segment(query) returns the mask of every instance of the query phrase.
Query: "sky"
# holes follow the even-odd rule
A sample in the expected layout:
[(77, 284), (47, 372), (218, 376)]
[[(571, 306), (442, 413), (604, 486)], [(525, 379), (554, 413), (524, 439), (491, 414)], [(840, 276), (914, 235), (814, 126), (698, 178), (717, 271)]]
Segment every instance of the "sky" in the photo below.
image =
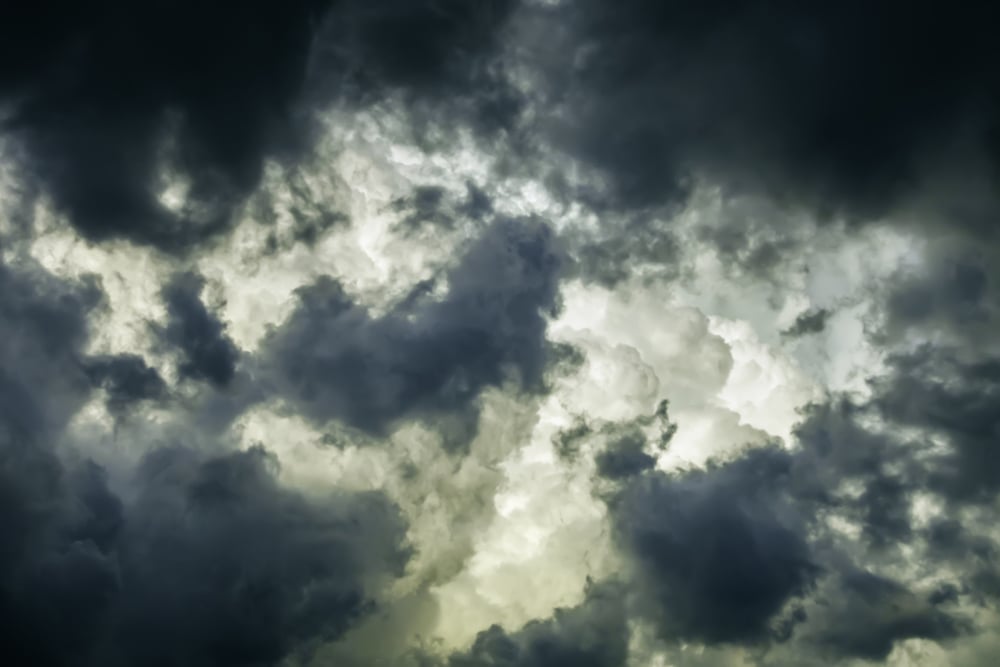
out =
[(1000, 10), (987, 3), (916, 3), (891, 0), (288, 0), (206, 1), (43, 0), (0, 7), (0, 662), (15, 667), (938, 667), (991, 667), (1000, 653), (1000, 227)]

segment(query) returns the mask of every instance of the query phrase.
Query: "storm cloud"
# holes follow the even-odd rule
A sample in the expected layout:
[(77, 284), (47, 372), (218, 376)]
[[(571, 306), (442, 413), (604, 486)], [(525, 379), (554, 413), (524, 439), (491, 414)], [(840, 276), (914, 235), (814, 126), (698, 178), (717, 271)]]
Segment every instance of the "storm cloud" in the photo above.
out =
[(352, 302), (340, 285), (327, 277), (299, 290), (297, 310), (268, 343), (278, 373), (293, 400), (300, 402), (305, 413), (320, 422), (337, 417), (363, 430), (381, 434), (402, 416), (417, 413), (457, 418), (460, 430), (475, 429), (476, 398), (484, 387), (500, 385), (508, 377), (528, 392), (544, 388), (544, 374), (549, 354), (545, 338), (546, 314), (555, 310), (559, 253), (549, 229), (540, 223), (500, 220), (483, 233), (447, 276), (448, 292), (439, 300), (425, 295), (377, 318)]
[(993, 7), (882, 2), (502, 0), (318, 0), (142, 4), (103, 1), (45, 3), (0, 9), (0, 661), (16, 665), (246, 665), (397, 667), (720, 665), (989, 665), (1000, 646), (1000, 535), (994, 526), (1000, 485), (1000, 398), (998, 184), (1000, 169), (1000, 58)]

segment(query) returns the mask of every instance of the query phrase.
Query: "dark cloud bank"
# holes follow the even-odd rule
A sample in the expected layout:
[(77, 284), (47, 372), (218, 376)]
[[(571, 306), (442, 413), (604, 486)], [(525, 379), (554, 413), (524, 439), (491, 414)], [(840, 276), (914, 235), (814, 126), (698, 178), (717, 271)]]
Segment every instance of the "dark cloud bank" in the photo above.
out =
[[(179, 382), (208, 396), (245, 391), (241, 373), (260, 382), (240, 406), (274, 398), (316, 424), (341, 423), (376, 438), (413, 419), (440, 429), (447, 443), (465, 443), (475, 434), (481, 392), (495, 386), (540, 395), (557, 354), (546, 338), (546, 315), (558, 310), (559, 280), (570, 276), (615, 286), (645, 263), (671, 264), (683, 253), (662, 222), (702, 183), (806, 212), (855, 234), (862, 224), (894, 225), (940, 243), (925, 274), (900, 276), (880, 299), (872, 340), (891, 354), (868, 399), (833, 396), (804, 413), (792, 443), (753, 449), (698, 470), (654, 470), (654, 459), (673, 433), (647, 442), (644, 423), (581, 428), (561, 440), (572, 454), (580, 438), (596, 441), (595, 468), (614, 540), (628, 567), (609, 581), (591, 582), (582, 603), (520, 628), (489, 627), (467, 649), (445, 658), (414, 652), (417, 664), (608, 667), (627, 664), (630, 625), (643, 624), (667, 647), (684, 642), (748, 649), (758, 664), (833, 664), (847, 659), (885, 660), (901, 639), (922, 638), (951, 646), (986, 632), (971, 612), (996, 609), (1000, 588), (996, 535), (990, 531), (1000, 485), (1000, 353), (995, 344), (999, 252), (994, 232), (1000, 123), (1000, 45), (993, 6), (865, 2), (560, 2), (343, 2), (15, 3), (0, 11), (0, 124), (25, 202), (44, 197), (88, 241), (126, 240), (173, 256), (196, 254), (236, 225), (238, 209), (259, 185), (265, 160), (309, 161), (314, 114), (331, 107), (359, 109), (391, 95), (403, 96), (415, 122), (467, 127), (530, 173), (608, 221), (598, 240), (559, 237), (543, 222), (496, 217), (488, 194), (472, 185), (466, 202), (453, 206), (431, 187), (399, 201), (405, 226), (469, 224), (478, 233), (443, 275), (443, 297), (426, 285), (384, 313), (374, 315), (328, 276), (298, 290), (295, 309), (253, 358), (238, 349), (203, 294), (204, 280), (181, 265), (161, 294), (168, 322), (154, 334), (175, 361)], [(411, 554), (401, 514), (384, 494), (331, 491), (321, 498), (284, 486), (267, 448), (206, 452), (184, 442), (143, 443), (143, 462), (120, 480), (76, 449), (69, 422), (94, 397), (117, 416), (169, 401), (173, 387), (139, 354), (89, 355), (85, 350), (104, 297), (97, 280), (61, 281), (29, 261), (12, 257), (0, 269), (0, 652), (11, 665), (273, 665), (335, 639), (377, 610), (383, 584), (401, 575)], [(795, 244), (757, 244), (750, 236), (782, 233), (735, 217), (713, 241), (722, 255), (767, 246), (775, 256), (747, 260), (779, 271)], [(818, 308), (797, 318), (786, 339), (822, 334), (832, 313)], [(592, 171), (586, 186), (561, 182), (552, 154)], [(170, 208), (156, 197), (167, 177), (188, 182), (181, 206)], [(917, 521), (917, 503), (929, 498), (950, 518)], [(515, 65), (532, 71), (531, 86), (514, 81)], [(837, 520), (860, 527), (851, 540), (835, 529)], [(911, 335), (924, 344), (896, 348)]]
[(467, 438), (476, 421), (475, 400), (485, 386), (501, 384), (507, 376), (524, 390), (539, 391), (544, 388), (544, 374), (549, 350), (544, 337), (546, 325), (543, 314), (554, 310), (559, 256), (549, 229), (543, 225), (501, 220), (484, 232), (448, 276), (449, 291), (441, 301), (416, 296), (382, 317), (375, 318), (351, 302), (338, 284), (327, 278), (299, 290), (299, 307), (269, 343), (284, 395), (300, 406), (303, 413), (320, 422), (338, 418), (362, 430), (378, 434), (405, 416), (418, 416), (456, 422), (450, 436)]
[[(97, 241), (119, 237), (174, 253), (185, 252), (232, 227), (234, 210), (260, 182), (264, 158), (293, 160), (309, 155), (312, 110), (331, 99), (358, 104), (378, 98), (384, 91), (403, 90), (419, 99), (438, 96), (461, 97), (465, 88), (492, 80), (483, 61), (496, 31), (515, 4), (501, 0), (480, 3), (329, 0), (242, 3), (238, 9), (221, 2), (161, 2), (146, 5), (100, 0), (88, 3), (52, 1), (4, 9), (0, 21), (0, 124), (17, 145), (17, 158), (29, 181), (25, 197), (47, 195), (84, 237)], [(169, 208), (156, 197), (171, 176), (183, 178), (190, 186), (179, 208)], [(505, 87), (496, 80), (496, 102), (476, 104), (484, 118), (503, 114)]]
[(396, 576), (406, 562), (405, 527), (393, 505), (379, 494), (334, 493), (320, 502), (283, 487), (276, 479), (276, 460), (262, 448), (215, 456), (201, 454), (178, 443), (149, 453), (121, 491), (113, 491), (103, 468), (66, 450), (64, 426), (94, 385), (103, 388), (113, 406), (158, 398), (164, 382), (137, 357), (88, 358), (80, 352), (87, 335), (86, 315), (100, 297), (93, 284), (63, 285), (37, 268), (3, 268), (0, 277), (3, 313), (0, 454), (0, 504), (4, 537), (0, 551), (0, 647), (9, 665), (271, 665), (292, 651), (307, 650), (311, 642), (337, 637), (373, 607), (372, 593), (383, 578)]

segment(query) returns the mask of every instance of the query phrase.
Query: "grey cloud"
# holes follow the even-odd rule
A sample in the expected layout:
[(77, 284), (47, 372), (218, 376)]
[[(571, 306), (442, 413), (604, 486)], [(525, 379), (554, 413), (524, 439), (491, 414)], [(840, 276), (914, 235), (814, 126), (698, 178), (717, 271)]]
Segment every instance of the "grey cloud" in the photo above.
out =
[[(570, 427), (555, 433), (552, 442), (557, 454), (564, 459), (574, 461), (580, 454), (585, 445), (593, 445), (596, 449), (594, 455), (598, 474), (611, 479), (624, 479), (654, 467), (656, 460), (654, 455), (666, 450), (677, 430), (677, 425), (669, 418), (669, 400), (660, 400), (653, 414), (642, 415), (624, 422), (592, 422), (582, 415), (578, 415)], [(651, 442), (650, 433), (655, 434)]]
[(1000, 429), (1000, 417), (996, 407), (1000, 404), (1000, 362), (988, 357), (964, 362), (957, 353), (946, 349), (924, 347), (910, 355), (896, 357), (892, 374), (880, 382), (877, 404), (887, 417), (902, 425), (918, 427), (926, 432), (945, 436), (950, 447), (948, 453), (934, 458), (930, 484), (946, 495), (961, 500), (991, 501), (1000, 489), (1000, 469), (995, 460), (996, 439)]
[(409, 196), (397, 198), (393, 203), (393, 208), (404, 216), (399, 223), (405, 231), (416, 231), (428, 225), (450, 230), (455, 228), (459, 220), (464, 218), (476, 222), (485, 222), (492, 216), (494, 209), (492, 200), (488, 194), (469, 181), (466, 185), (466, 197), (458, 201), (439, 186), (417, 186)]
[[(634, 565), (627, 586), (635, 603), (628, 612), (650, 623), (664, 641), (757, 647), (766, 652), (782, 645), (779, 656), (823, 654), (834, 660), (853, 658), (884, 660), (897, 640), (920, 637), (944, 642), (967, 634), (973, 626), (950, 606), (967, 596), (971, 586), (984, 587), (995, 571), (995, 545), (956, 524), (937, 523), (931, 533), (916, 531), (911, 520), (915, 493), (938, 490), (951, 499), (946, 488), (933, 485), (940, 461), (924, 458), (928, 451), (907, 440), (871, 431), (867, 424), (878, 404), (878, 397), (872, 405), (861, 407), (839, 398), (808, 409), (796, 431), (796, 446), (788, 452), (772, 447), (750, 449), (732, 459), (710, 463), (707, 468), (663, 473), (641, 464), (620, 477), (624, 484), (606, 497), (617, 545)], [(902, 544), (915, 551), (929, 568), (945, 576), (970, 568), (966, 580), (921, 594), (910, 583), (874, 573), (867, 568), (894, 568), (900, 561)], [(861, 527), (863, 541), (845, 541), (829, 524), (836, 517)], [(594, 429), (575, 428), (566, 441), (593, 437)], [(968, 558), (972, 545), (979, 555)]]
[(622, 592), (614, 583), (590, 585), (585, 600), (578, 607), (557, 609), (551, 618), (541, 621), (532, 621), (516, 632), (510, 633), (495, 625), (479, 633), (470, 651), (450, 656), (447, 667), (483, 667), (490, 665), (509, 667), (560, 667), (572, 665), (582, 667), (616, 667), (624, 664), (627, 656), (628, 632)]
[(673, 278), (681, 274), (684, 253), (680, 243), (666, 225), (639, 218), (630, 220), (618, 227), (606, 221), (600, 236), (595, 238), (583, 233), (576, 240), (578, 247), (573, 252), (575, 273), (585, 280), (611, 288), (625, 281), (642, 269), (652, 269), (654, 274), (662, 278)]
[(115, 401), (127, 402), (155, 396), (163, 386), (138, 357), (83, 357), (88, 334), (87, 316), (101, 298), (96, 285), (63, 283), (30, 264), (0, 267), (0, 342), (0, 534), (0, 650), (11, 665), (270, 665), (325, 638), (335, 637), (371, 610), (382, 583), (400, 574), (408, 558), (404, 524), (395, 507), (380, 493), (338, 493), (311, 499), (277, 481), (276, 461), (262, 449), (211, 456), (178, 447), (154, 449), (138, 470), (119, 479), (115, 490), (101, 466), (64, 447), (73, 441), (65, 427), (97, 384)]
[(174, 276), (161, 292), (168, 312), (168, 323), (159, 334), (164, 341), (178, 348), (184, 357), (178, 367), (181, 375), (188, 378), (207, 381), (219, 388), (227, 386), (234, 378), (240, 352), (225, 333), (225, 326), (215, 314), (211, 313), (201, 300), (200, 293), (204, 285), (204, 278), (194, 273), (181, 273)]
[(139, 470), (140, 495), (127, 512), (117, 546), (122, 585), (116, 601), (116, 646), (126, 664), (275, 664), (289, 652), (308, 650), (310, 643), (335, 638), (372, 609), (371, 589), (383, 578), (400, 574), (408, 554), (402, 543), (405, 527), (394, 507), (379, 494), (338, 494), (325, 501), (310, 500), (280, 486), (274, 476), (275, 461), (261, 448), (203, 461), (186, 450), (168, 449), (151, 453)]
[[(999, 89), (991, 74), (999, 57), (987, 28), (995, 17), (993, 9), (914, 10), (903, 2), (857, 3), (783, 2), (773, 6), (750, 2), (696, 3), (637, 0), (608, 6), (598, 2), (568, 3), (537, 12), (536, 21), (551, 21), (554, 27), (545, 33), (553, 43), (537, 46), (538, 58), (549, 71), (546, 87), (564, 113), (554, 117), (546, 130), (573, 155), (601, 169), (612, 185), (610, 203), (628, 208), (654, 206), (685, 197), (694, 178), (704, 177), (734, 192), (755, 191), (785, 201), (804, 203), (820, 213), (865, 219), (879, 215), (913, 192), (928, 157), (970, 126), (992, 148)], [(959, 156), (969, 168), (984, 168), (976, 155)], [(989, 148), (987, 165), (993, 165), (994, 152)]]
[[(465, 197), (440, 184), (419, 186), (395, 200), (399, 235), (460, 231), (474, 237), (449, 267), (379, 315), (347, 296), (344, 285), (326, 277), (298, 290), (292, 315), (266, 335), (259, 353), (237, 349), (220, 314), (201, 298), (203, 278), (179, 269), (161, 293), (169, 321), (155, 333), (189, 385), (206, 384), (193, 411), (166, 401), (172, 389), (139, 353), (88, 354), (89, 313), (103, 301), (95, 280), (61, 281), (26, 260), (0, 264), (0, 627), (0, 650), (11, 664), (273, 665), (344, 633), (377, 609), (381, 583), (399, 575), (408, 561), (404, 522), (380, 493), (308, 496), (281, 483), (274, 458), (259, 447), (233, 454), (213, 440), (250, 404), (269, 399), (323, 427), (342, 421), (344, 437), (373, 442), (407, 420), (423, 421), (456, 446), (477, 432), (483, 392), (496, 387), (542, 395), (552, 374), (579, 361), (579, 351), (547, 341), (547, 316), (559, 308), (559, 280), (571, 278), (613, 290), (637, 278), (680, 280), (696, 267), (691, 249), (713, 253), (726, 273), (780, 287), (793, 265), (806, 271), (813, 230), (834, 241), (872, 223), (906, 233), (927, 262), (876, 287), (868, 340), (887, 364), (866, 399), (834, 395), (805, 410), (790, 445), (746, 451), (698, 470), (657, 471), (654, 463), (674, 432), (665, 412), (615, 425), (585, 415), (553, 441), (565, 466), (593, 456), (595, 493), (607, 502), (613, 542), (630, 565), (619, 581), (592, 586), (582, 604), (521, 628), (489, 627), (467, 650), (442, 658), (452, 665), (622, 665), (627, 659), (630, 624), (648, 624), (663, 644), (701, 643), (722, 651), (748, 646), (756, 659), (884, 660), (901, 640), (918, 637), (946, 644), (976, 632), (962, 614), (1000, 599), (999, 543), (989, 530), (999, 487), (1000, 366), (996, 346), (996, 178), (1000, 164), (1000, 61), (993, 6), (916, 7), (904, 2), (535, 2), (436, 0), (251, 2), (235, 7), (186, 2), (148, 8), (111, 0), (89, 5), (53, 1), (0, 11), (0, 137), (17, 181), (14, 224), (51, 205), (88, 243), (122, 239), (176, 256), (203, 249), (243, 218), (274, 224), (272, 193), (288, 202), (289, 230), (262, 230), (266, 253), (311, 245), (345, 219), (331, 191), (313, 192), (293, 168), (313, 158), (317, 111), (399, 110), (418, 146), (432, 153), (441, 137), (472, 137), (496, 159), (484, 182), (468, 183)], [(95, 397), (117, 418), (152, 405), (173, 410), (170, 437), (149, 425), (149, 441), (114, 445), (151, 452), (137, 471), (99, 466), (100, 444), (77, 448), (66, 424)], [(567, 218), (596, 216), (595, 228), (504, 219), (499, 191), (528, 175), (560, 200)], [(498, 482), (477, 491), (455, 532), (465, 550)], [(833, 314), (822, 307), (803, 313), (778, 341), (824, 332)], [(686, 229), (679, 215), (704, 188), (724, 203)], [(270, 160), (293, 173), (278, 193), (258, 192)], [(171, 208), (158, 197), (167, 183), (188, 186)], [(925, 521), (918, 509), (925, 500), (944, 511)], [(933, 587), (910, 575), (915, 563)]]
[(167, 390), (166, 383), (155, 369), (148, 366), (143, 358), (137, 355), (125, 354), (123, 355), (105, 355), (88, 358), (84, 363), (86, 373), (92, 383), (105, 391), (107, 404), (111, 412), (119, 414), (139, 402), (159, 399), (165, 396)]
[(268, 341), (268, 354), (284, 392), (310, 417), (321, 422), (334, 418), (371, 433), (382, 433), (396, 421), (407, 416), (433, 415), (440, 420), (454, 419), (460, 437), (475, 426), (475, 400), (482, 388), (501, 384), (511, 371), (521, 388), (530, 391), (542, 390), (548, 355), (545, 314), (556, 307), (559, 253), (550, 230), (540, 223), (500, 220), (487, 229), (448, 274), (448, 293), (441, 299), (417, 298), (378, 318), (351, 301), (337, 283), (326, 277), (298, 291), (299, 305), (291, 317)]
[(790, 337), (799, 337), (822, 332), (826, 326), (831, 314), (830, 310), (819, 308), (821, 309), (812, 309), (798, 316), (792, 326), (781, 334)]
[(646, 452), (646, 439), (640, 434), (627, 434), (611, 442), (609, 447), (597, 455), (596, 460), (598, 472), (603, 476), (612, 479), (623, 479), (653, 468), (656, 462), (656, 458)]
[[(3, 21), (4, 67), (0, 75), (0, 97), (10, 108), (2, 129), (24, 146), (24, 171), (36, 177), (44, 190), (84, 236), (94, 240), (124, 238), (174, 252), (185, 250), (229, 226), (232, 208), (259, 180), (264, 156), (295, 153), (295, 135), (302, 129), (292, 110), (303, 79), (310, 37), (327, 3), (307, 1), (280, 6), (267, 2), (254, 2), (234, 9), (184, 2), (156, 11), (110, 0), (85, 8), (73, 3), (55, 2), (11, 12)], [(173, 142), (168, 162), (193, 184), (182, 211), (170, 211), (155, 198), (163, 145)]]
[(334, 177), (331, 182), (314, 183), (305, 176), (306, 170), (315, 167), (315, 160), (304, 160), (297, 168), (289, 171), (279, 185), (268, 188), (260, 188), (250, 202), (250, 214), (269, 225), (274, 225), (278, 218), (279, 211), (286, 212), (291, 221), (289, 228), (283, 230), (273, 229), (266, 236), (263, 251), (266, 256), (289, 250), (300, 244), (311, 248), (333, 230), (346, 226), (350, 222), (348, 217), (339, 207), (340, 202), (339, 181)]
[(953, 639), (963, 634), (967, 624), (937, 607), (949, 601), (948, 596), (934, 600), (923, 600), (897, 582), (863, 571), (847, 572), (837, 580), (838, 586), (815, 613), (816, 635), (810, 639), (837, 657), (852, 657), (879, 661), (887, 659), (896, 639), (920, 637), (935, 640)]
[(886, 300), (886, 335), (890, 338), (916, 329), (931, 327), (945, 331), (953, 330), (963, 337), (971, 337), (978, 328), (990, 331), (996, 310), (996, 295), (989, 289), (996, 276), (991, 276), (991, 267), (981, 256), (956, 258), (947, 254), (942, 257), (934, 256), (924, 270), (912, 275), (901, 275), (893, 284)]
[[(91, 463), (71, 472), (42, 449), (33, 470), (20, 461), (19, 470), (34, 477), (13, 490), (29, 508), (23, 484), (33, 484), (50, 499), (30, 516), (31, 531), (5, 549), (1, 611), (9, 630), (2, 646), (14, 664), (61, 665), (249, 665), (273, 665), (292, 652), (308, 652), (317, 642), (337, 637), (373, 609), (373, 596), (384, 579), (399, 575), (409, 553), (403, 542), (405, 527), (394, 507), (379, 494), (339, 494), (326, 501), (310, 500), (277, 484), (270, 456), (261, 448), (205, 460), (190, 450), (159, 449), (146, 458), (136, 477), (139, 497), (125, 504), (107, 489), (101, 469)], [(4, 523), (8, 540), (17, 526)]]
[[(519, 97), (491, 63), (496, 39), (516, 3), (503, 0), (482, 3), (300, 0), (286, 4), (259, 0), (234, 7), (186, 2), (155, 8), (108, 0), (86, 7), (56, 0), (28, 8), (11, 9), (2, 16), (0, 84), (0, 132), (18, 142), (20, 173), (30, 180), (29, 198), (45, 194), (85, 238), (92, 240), (124, 239), (175, 254), (195, 249), (232, 227), (240, 206), (260, 183), (265, 159), (292, 163), (310, 154), (314, 112), (334, 104), (367, 104), (381, 99), (385, 91), (405, 90), (426, 101), (464, 100), (457, 106), (485, 131), (508, 127), (520, 111)], [(191, 184), (179, 208), (169, 208), (158, 199), (163, 173)]]
[(709, 642), (765, 642), (772, 633), (771, 624), (787, 602), (806, 593), (820, 570), (810, 547), (805, 525), (782, 486), (791, 469), (789, 455), (769, 449), (754, 450), (737, 460), (703, 472), (695, 471), (684, 474), (653, 473), (634, 479), (613, 502), (611, 511), (615, 534), (624, 551), (635, 559), (637, 574), (636, 586), (658, 632), (664, 638)]
[(0, 621), (6, 630), (0, 635), (0, 650), (12, 664), (62, 665), (85, 646), (96, 624), (95, 615), (106, 606), (107, 593), (115, 584), (114, 566), (102, 554), (117, 527), (120, 508), (116, 499), (105, 491), (100, 470), (89, 464), (66, 469), (51, 446), (86, 397), (91, 385), (80, 363), (81, 349), (88, 337), (87, 315), (101, 299), (96, 283), (73, 284), (61, 282), (31, 263), (16, 266), (0, 265), (0, 442)]

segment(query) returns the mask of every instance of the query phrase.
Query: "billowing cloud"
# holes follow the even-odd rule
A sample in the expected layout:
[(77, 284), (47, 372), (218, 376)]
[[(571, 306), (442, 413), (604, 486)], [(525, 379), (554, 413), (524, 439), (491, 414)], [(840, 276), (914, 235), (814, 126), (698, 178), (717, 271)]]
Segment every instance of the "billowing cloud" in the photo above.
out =
[(475, 399), (485, 386), (501, 384), (509, 373), (520, 387), (532, 391), (542, 390), (547, 357), (545, 312), (554, 310), (559, 257), (548, 228), (540, 224), (501, 220), (487, 230), (448, 275), (448, 292), (440, 301), (417, 293), (384, 317), (372, 317), (364, 308), (353, 304), (338, 284), (327, 277), (299, 291), (300, 306), (268, 343), (282, 385), (313, 419), (321, 422), (335, 417), (368, 432), (383, 433), (400, 417), (420, 412), (455, 420), (456, 438), (475, 426)]
[(200, 299), (200, 292), (205, 282), (199, 276), (192, 274), (177, 275), (164, 289), (163, 296), (168, 312), (168, 323), (162, 334), (163, 339), (180, 350), (182, 359), (178, 368), (181, 376), (193, 379), (205, 380), (218, 387), (225, 387), (234, 377), (238, 356), (238, 350), (225, 334), (224, 325), (216, 316), (209, 312)]
[(780, 493), (781, 478), (789, 472), (785, 454), (762, 450), (716, 470), (689, 474), (676, 479), (656, 474), (633, 482), (613, 504), (612, 518), (626, 551), (634, 555), (642, 587), (647, 589), (658, 629), (667, 637), (715, 642), (762, 640), (768, 633), (768, 624), (791, 598), (804, 594), (816, 573), (802, 521)]
[(310, 643), (338, 636), (372, 609), (379, 588), (401, 572), (410, 551), (405, 544), (405, 525), (393, 504), (380, 494), (333, 493), (322, 501), (282, 487), (276, 478), (277, 460), (261, 448), (213, 457), (178, 445), (156, 449), (114, 490), (101, 465), (73, 454), (67, 424), (95, 387), (103, 388), (111, 413), (137, 408), (135, 402), (160, 398), (165, 390), (164, 380), (137, 356), (86, 357), (87, 313), (99, 304), (100, 291), (96, 283), (64, 284), (34, 265), (2, 267), (3, 358), (0, 448), (4, 548), (0, 560), (0, 614), (7, 629), (0, 646), (14, 664), (271, 664)]
[(324, 0), (135, 6), (114, 1), (51, 3), (0, 10), (0, 626), (4, 664), (75, 665), (641, 666), (986, 665), (996, 652), (1000, 579), (998, 497), (1000, 250), (995, 231), (1000, 89), (993, 8), (879, 3), (506, 0)]

